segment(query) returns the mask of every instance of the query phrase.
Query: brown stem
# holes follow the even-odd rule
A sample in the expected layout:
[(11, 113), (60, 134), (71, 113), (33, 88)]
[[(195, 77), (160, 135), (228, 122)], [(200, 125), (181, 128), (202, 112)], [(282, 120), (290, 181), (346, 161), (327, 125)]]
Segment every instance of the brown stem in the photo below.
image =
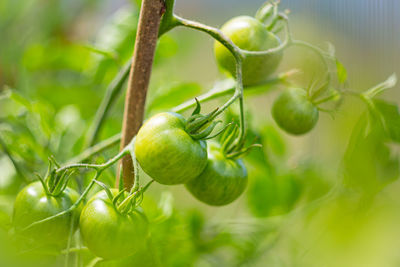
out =
[[(160, 22), (162, 15), (165, 11), (165, 5), (163, 0), (143, 0), (140, 13), (137, 34), (128, 84), (128, 89), (126, 94), (124, 115), (122, 128), (121, 149), (130, 143), (131, 139), (136, 135), (142, 123), (144, 115), (144, 109), (146, 97), (157, 40)], [(122, 160), (122, 174), (125, 188), (129, 190), (132, 186), (134, 181), (134, 167), (130, 156), (125, 156)], [(117, 185), (118, 186), (120, 178), (118, 174)]]

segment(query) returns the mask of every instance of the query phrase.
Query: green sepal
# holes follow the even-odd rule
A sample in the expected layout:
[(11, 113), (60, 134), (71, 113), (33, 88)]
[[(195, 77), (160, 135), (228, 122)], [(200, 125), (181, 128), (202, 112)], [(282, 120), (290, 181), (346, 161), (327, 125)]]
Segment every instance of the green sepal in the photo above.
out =
[(279, 1), (267, 1), (258, 9), (255, 15), (255, 18), (261, 22), (267, 26), (268, 28), (275, 19), (278, 14), (278, 9)]
[(199, 102), (197, 98), (195, 98), (196, 103), (196, 107), (192, 113), (192, 116), (198, 114), (200, 114), (201, 108), (200, 102)]
[(188, 132), (190, 134), (194, 134), (203, 127), (210, 122), (213, 116), (218, 110), (218, 108), (217, 108), (214, 110), (206, 115), (196, 114), (188, 118), (186, 126), (185, 128), (187, 133)]
[(35, 174), (41, 183), (43, 187), (43, 188), (45, 191), (46, 195), (50, 195), (50, 193), (47, 185), (45, 181), (39, 174), (35, 173)]
[(251, 150), (255, 148), (259, 148), (263, 146), (260, 144), (253, 144), (245, 148), (240, 149), (239, 151), (235, 151), (231, 153), (224, 155), (228, 158), (233, 159), (237, 159), (237, 158), (246, 156)]
[(64, 171), (59, 178), (58, 180), (57, 178), (57, 182), (54, 188), (51, 192), (51, 195), (56, 196), (57, 196), (63, 192), (67, 186), (69, 179), (70, 175), (74, 172), (72, 171)]
[(109, 199), (109, 200), (113, 202), (114, 198), (112, 193), (108, 186), (105, 184), (99, 181), (95, 180), (95, 183), (104, 189)]
[(229, 151), (237, 136), (239, 129), (238, 125), (236, 124), (231, 124), (233, 125), (227, 128), (225, 133), (224, 134), (221, 138), (221, 147), (225, 155)]
[(218, 123), (220, 123), (223, 121), (213, 121), (208, 127), (200, 132), (195, 134), (191, 134), (191, 137), (196, 140), (205, 139), (210, 135)]
[(136, 196), (138, 192), (139, 191), (136, 191), (127, 196), (122, 202), (122, 203), (117, 206), (117, 210), (122, 214), (127, 214), (131, 208), (132, 204), (132, 200), (137, 197)]
[(124, 190), (126, 189), (123, 189), (119, 191), (117, 195), (113, 197), (112, 202), (115, 207), (117, 207), (118, 202), (121, 196), (123, 196), (126, 191)]
[(216, 137), (222, 133), (225, 132), (226, 129), (232, 124), (234, 123), (231, 123), (233, 122), (229, 123), (223, 127), (223, 128), (213, 135), (208, 136), (205, 138), (203, 138), (203, 140), (207, 140), (212, 139)]

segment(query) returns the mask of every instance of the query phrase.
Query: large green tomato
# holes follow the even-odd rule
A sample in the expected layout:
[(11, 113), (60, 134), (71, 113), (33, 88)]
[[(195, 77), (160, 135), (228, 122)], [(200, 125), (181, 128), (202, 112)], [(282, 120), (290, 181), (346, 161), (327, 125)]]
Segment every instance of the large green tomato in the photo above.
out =
[(210, 205), (217, 206), (227, 205), (237, 199), (243, 192), (247, 184), (247, 171), (241, 160), (234, 160), (226, 158), (224, 154), (223, 154), (219, 145), (215, 143), (209, 143), (208, 148), (208, 162), (206, 167), (200, 175), (186, 184), (186, 188), (198, 199), (203, 202)]
[(185, 131), (185, 120), (181, 115), (174, 113), (161, 113), (151, 118), (142, 126), (137, 135), (135, 145), (135, 154), (140, 165), (146, 173), (159, 183), (168, 185), (185, 183), (199, 175), (205, 167), (207, 162), (207, 150), (205, 141), (195, 140)]
[(299, 135), (309, 132), (316, 124), (318, 120), (319, 114), (318, 108), (309, 100), (307, 96), (307, 92), (303, 89), (299, 88), (291, 88), (285, 90), (275, 101), (272, 108), (272, 115), (277, 124), (284, 130), (290, 134)]
[[(93, 196), (83, 208), (80, 219), (80, 230), (84, 243), (96, 256), (106, 259), (116, 259), (130, 256), (134, 254), (140, 247), (145, 245), (148, 231), (147, 221), (144, 215), (140, 212), (136, 210), (126, 215), (120, 213), (115, 207), (112, 202), (108, 197), (104, 190)], [(111, 189), (114, 196), (118, 193), (118, 189)]]
[[(277, 47), (281, 44), (280, 39), (275, 35), (267, 30), (265, 25), (256, 19), (248, 16), (241, 16), (231, 19), (222, 26), (221, 30), (227, 37), (231, 39), (233, 43), (243, 50), (256, 51), (262, 51)], [(256, 85), (265, 81), (277, 68), (282, 58), (282, 52), (272, 54), (257, 56), (247, 56), (243, 61), (243, 82), (244, 86)], [(229, 72), (232, 76), (236, 77), (236, 67), (235, 60), (230, 51), (219, 42), (215, 42), (214, 50), (217, 62), (221, 67)]]
[(67, 187), (59, 196), (55, 197), (47, 195), (41, 183), (39, 181), (27, 185), (23, 190), (18, 193), (14, 206), (13, 219), (13, 224), (17, 233), (21, 232), (26, 237), (31, 240), (39, 247), (47, 246), (47, 245), (61, 248), (66, 245), (70, 231), (73, 217), (74, 219), (74, 229), (76, 229), (78, 225), (80, 207), (74, 211), (44, 223), (35, 226), (25, 231), (20, 231), (34, 222), (38, 221), (59, 213), (69, 208), (78, 200), (79, 196), (77, 192)]

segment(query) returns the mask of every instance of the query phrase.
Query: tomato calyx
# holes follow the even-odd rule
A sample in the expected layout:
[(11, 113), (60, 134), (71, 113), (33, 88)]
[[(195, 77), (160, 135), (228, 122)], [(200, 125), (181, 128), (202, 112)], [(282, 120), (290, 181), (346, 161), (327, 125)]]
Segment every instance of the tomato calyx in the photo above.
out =
[(62, 171), (61, 174), (57, 172), (58, 168), (60, 168), (60, 164), (57, 162), (53, 156), (49, 157), (49, 165), (44, 179), (39, 174), (35, 174), (41, 183), (47, 195), (55, 197), (59, 196), (67, 187), (69, 179), (73, 171), (69, 170)]
[(284, 27), (283, 28), (282, 22), (287, 21), (287, 15), (289, 14), (289, 10), (285, 10), (284, 12), (279, 12), (279, 8), (280, 0), (271, 0), (266, 2), (256, 11), (255, 18), (263, 24), (264, 24), (266, 29), (271, 32), (275, 34), (279, 33)]
[(204, 140), (213, 138), (220, 134), (225, 128), (213, 135), (211, 134), (215, 128), (222, 121), (213, 121), (215, 116), (214, 116), (220, 108), (215, 109), (206, 115), (200, 114), (201, 108), (200, 102), (195, 97), (196, 102), (196, 106), (190, 117), (186, 120), (185, 130), (193, 139), (198, 140)]
[(96, 181), (97, 184), (103, 188), (107, 195), (107, 196), (113, 205), (116, 211), (122, 215), (127, 215), (135, 211), (141, 203), (143, 199), (143, 192), (149, 187), (150, 183), (143, 187), (141, 187), (136, 190), (132, 190), (131, 192), (127, 193), (125, 189), (121, 190), (114, 196), (109, 187), (102, 182)]
[(245, 146), (245, 140), (246, 140), (245, 136), (241, 137), (239, 133), (240, 129), (237, 124), (231, 123), (224, 131), (222, 135), (220, 140), (222, 153), (224, 154), (226, 158), (231, 159), (237, 159), (246, 155), (254, 148), (261, 147), (261, 144), (253, 143), (250, 145)]
[(280, 2), (281, 1), (267, 1), (258, 9), (255, 15), (255, 18), (267, 26), (267, 28), (277, 19), (278, 15), (278, 6)]

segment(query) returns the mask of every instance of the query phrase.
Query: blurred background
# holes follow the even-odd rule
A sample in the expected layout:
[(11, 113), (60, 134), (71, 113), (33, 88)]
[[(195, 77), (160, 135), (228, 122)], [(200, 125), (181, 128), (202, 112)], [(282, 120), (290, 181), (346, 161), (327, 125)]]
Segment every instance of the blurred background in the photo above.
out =
[[(277, 94), (285, 85), (280, 85), (261, 95), (246, 94), (251, 137), (257, 136), (264, 148), (253, 152), (245, 159), (249, 172), (249, 185), (242, 197), (227, 207), (215, 208), (198, 202), (181, 186), (168, 187), (154, 184), (145, 199), (143, 206), (149, 217), (163, 217), (162, 221), (154, 225), (152, 231), (154, 247), (165, 266), (219, 266), (390, 267), (400, 266), (400, 187), (399, 178), (400, 138), (388, 138), (369, 120), (367, 106), (356, 98), (345, 97), (334, 113), (321, 113), (316, 129), (305, 136), (293, 137), (280, 130), (272, 120), (270, 108)], [(83, 150), (87, 130), (109, 83), (132, 54), (138, 14), (138, 1), (48, 0), (1, 0), (0, 5), (0, 217), (0, 250), (7, 245), (15, 195), (22, 186), (34, 179), (34, 173), (44, 174), (47, 167), (47, 156), (54, 155), (59, 162), (65, 162)], [(338, 58), (348, 71), (348, 87), (355, 91), (363, 91), (383, 81), (393, 73), (400, 74), (400, 1), (394, 0), (281, 0), (281, 9), (290, 9), (291, 28), (295, 38), (307, 41), (327, 51), (329, 42), (334, 45)], [(158, 44), (149, 94), (147, 115), (166, 110), (211, 88), (216, 81), (226, 78), (218, 72), (213, 53), (213, 40), (203, 33), (178, 28), (162, 37)], [(264, 1), (212, 0), (177, 0), (176, 11), (179, 15), (219, 27), (230, 18), (239, 15), (253, 15)], [(301, 70), (290, 81), (303, 88), (321, 74), (318, 58), (307, 50), (292, 47), (286, 51), (278, 72), (295, 68)], [(100, 141), (120, 132), (123, 107), (122, 95), (112, 110), (100, 135)], [(395, 128), (400, 129), (399, 113), (400, 91), (398, 86), (379, 96), (390, 108), (393, 120), (388, 121)], [(90, 173), (78, 174), (71, 185), (79, 189), (91, 178)], [(144, 251), (132, 260), (153, 266), (151, 257)], [(103, 153), (92, 161), (102, 162), (116, 153), (117, 147)], [(102, 179), (110, 185), (114, 184), (115, 170), (109, 170)], [(86, 263), (93, 256), (84, 254), (76, 262)], [(233, 107), (228, 116), (235, 116), (237, 110)], [(209, 103), (209, 110), (220, 102)]]

